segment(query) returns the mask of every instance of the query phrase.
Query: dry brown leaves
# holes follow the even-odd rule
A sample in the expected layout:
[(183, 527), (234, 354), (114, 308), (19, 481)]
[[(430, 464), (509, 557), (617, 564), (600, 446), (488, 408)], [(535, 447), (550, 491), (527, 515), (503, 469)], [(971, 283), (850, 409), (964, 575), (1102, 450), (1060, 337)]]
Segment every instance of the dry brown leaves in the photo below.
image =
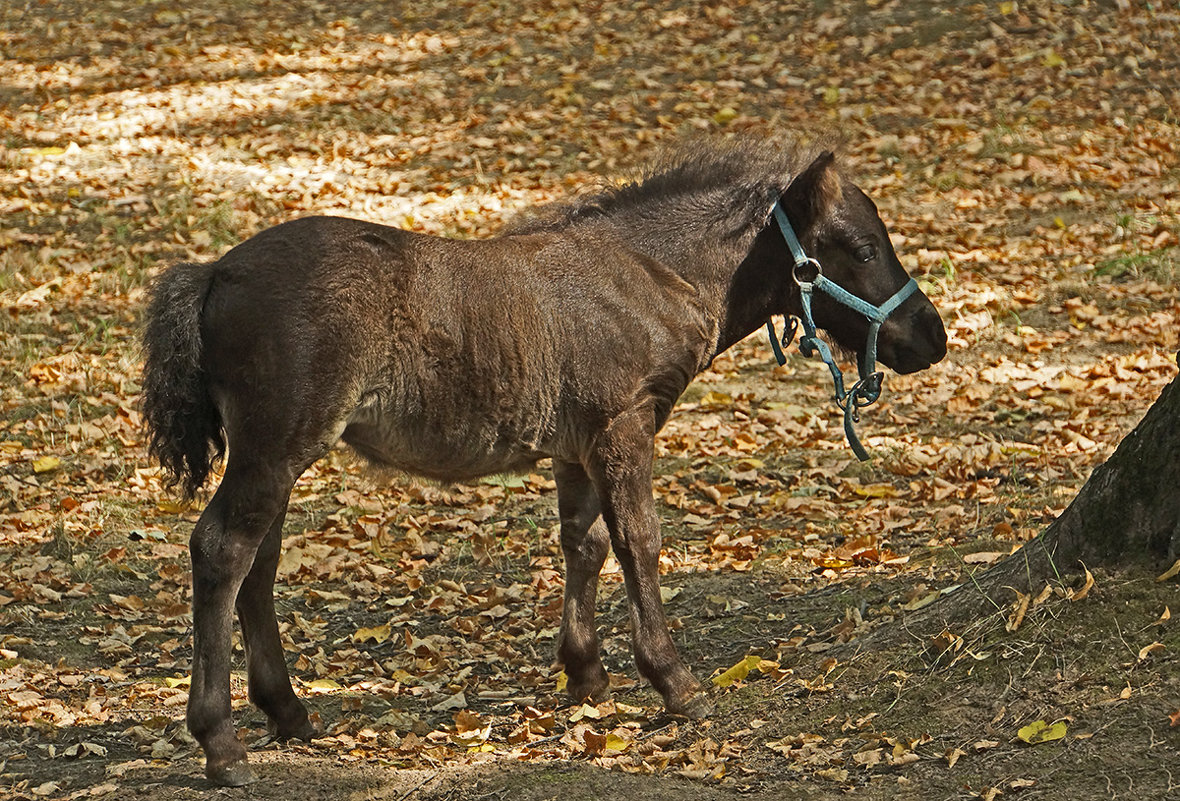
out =
[[(0, 62), (6, 75), (0, 114), (0, 308), (3, 314), (0, 415), (0, 723), (42, 731), (124, 732), (134, 747), (107, 775), (193, 753), (180, 728), (188, 654), (186, 531), (194, 513), (174, 502), (145, 458), (136, 405), (138, 358), (134, 337), (145, 278), (163, 260), (212, 257), (254, 231), (297, 214), (347, 214), (444, 235), (487, 235), (513, 212), (619, 172), (680, 134), (801, 126), (838, 129), (849, 169), (880, 204), (902, 258), (941, 310), (951, 336), (951, 358), (919, 375), (889, 378), (885, 398), (861, 423), (876, 466), (854, 466), (827, 398), (823, 367), (797, 358), (771, 372), (758, 336), (718, 359), (659, 438), (657, 495), (670, 531), (664, 571), (774, 572), (787, 595), (854, 576), (883, 579), (911, 570), (910, 553), (986, 535), (1001, 554), (1034, 536), (1176, 373), (1180, 192), (1177, 123), (1164, 89), (1177, 70), (1177, 14), (1154, 5), (966, 4), (938, 15), (896, 0), (826, 4), (738, 2), (648, 9), (578, 3), (416, 3), (398, 19), (379, 3), (205, 4), (178, 10), (110, 0), (0, 10)], [(314, 468), (296, 488), (279, 585), (283, 634), (303, 694), (341, 703), (328, 737), (308, 749), (407, 766), (487, 759), (583, 758), (624, 770), (723, 780), (758, 747), (823, 780), (905, 765), (922, 747), (861, 726), (762, 742), (756, 726), (722, 741), (656, 720), (654, 706), (562, 707), (549, 657), (562, 603), (552, 484), (543, 474), (454, 488), (360, 485), (336, 458)], [(872, 626), (855, 608), (817, 641), (787, 630), (768, 634), (768, 649), (820, 650)], [(753, 673), (746, 680), (808, 694), (832, 687), (830, 677)], [(108, 746), (81, 735), (42, 754), (49, 759), (96, 760)], [(42, 798), (78, 790), (43, 783), (17, 791)], [(718, 596), (705, 605), (722, 617), (747, 601)], [(608, 563), (603, 593), (619, 600), (618, 566)], [(901, 598), (885, 618), (923, 601), (925, 589)]]

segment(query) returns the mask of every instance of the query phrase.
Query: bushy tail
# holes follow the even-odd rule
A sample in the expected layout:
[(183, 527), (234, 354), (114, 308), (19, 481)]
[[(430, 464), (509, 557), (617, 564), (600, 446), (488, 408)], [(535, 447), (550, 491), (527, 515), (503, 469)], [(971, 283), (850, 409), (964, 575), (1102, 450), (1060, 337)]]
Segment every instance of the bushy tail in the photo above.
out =
[(224, 454), (226, 445), (220, 415), (209, 393), (202, 364), (201, 315), (210, 288), (212, 265), (183, 263), (174, 265), (157, 278), (150, 287), (144, 328), (143, 416), (150, 435), (149, 452), (168, 471), (170, 488), (180, 484), (186, 498), (191, 499), (202, 486), (216, 463)]

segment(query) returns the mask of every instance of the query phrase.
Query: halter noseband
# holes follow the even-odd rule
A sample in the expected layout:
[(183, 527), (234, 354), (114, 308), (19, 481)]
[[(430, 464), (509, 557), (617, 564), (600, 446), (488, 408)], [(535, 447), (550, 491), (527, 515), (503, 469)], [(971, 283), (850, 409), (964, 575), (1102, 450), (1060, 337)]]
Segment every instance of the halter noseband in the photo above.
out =
[[(881, 324), (911, 295), (918, 290), (918, 284), (913, 278), (882, 304), (875, 306), (852, 294), (823, 275), (820, 263), (815, 259), (807, 256), (779, 201), (773, 208), (773, 214), (793, 258), (792, 276), (800, 290), (804, 334), (799, 341), (800, 352), (807, 358), (817, 353), (830, 370), (834, 384), (836, 405), (843, 411), (845, 434), (854, 453), (862, 462), (870, 458), (856, 435), (853, 424), (859, 421), (859, 409), (869, 406), (880, 397), (883, 374), (876, 370), (877, 338)], [(843, 376), (826, 343), (818, 338), (811, 308), (812, 294), (817, 289), (865, 317), (870, 324), (864, 355), (858, 358), (859, 379), (849, 390), (845, 391)], [(782, 348), (789, 345), (797, 330), (799, 321), (790, 317), (780, 345), (772, 319), (766, 322), (776, 361), (781, 365), (787, 360)]]

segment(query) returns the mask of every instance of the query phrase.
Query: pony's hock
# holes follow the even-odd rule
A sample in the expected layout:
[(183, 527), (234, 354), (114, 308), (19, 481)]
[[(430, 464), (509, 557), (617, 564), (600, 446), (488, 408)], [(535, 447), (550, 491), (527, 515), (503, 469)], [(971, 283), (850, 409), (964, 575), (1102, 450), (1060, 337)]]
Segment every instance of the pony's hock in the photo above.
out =
[[(206, 773), (216, 784), (243, 784), (253, 776), (231, 720), (229, 679), (232, 619), (236, 610), (245, 641), (249, 695), (282, 738), (317, 735), (289, 681), (271, 597), (289, 494), (297, 477), (341, 439), (371, 462), (448, 482), (527, 468), (542, 458), (552, 458), (567, 575), (558, 652), (574, 699), (602, 699), (609, 691), (593, 617), (598, 573), (611, 548), (622, 568), (629, 597), (635, 661), (671, 712), (697, 717), (710, 710), (705, 690), (681, 661), (668, 630), (657, 585), (660, 536), (651, 488), (653, 441), (687, 384), (720, 353), (780, 313), (810, 321), (809, 339), (820, 329), (864, 360), (871, 341), (881, 362), (904, 374), (924, 368), (945, 356), (946, 336), (936, 310), (920, 292), (897, 295), (909, 282), (869, 197), (838, 172), (832, 155), (773, 140), (688, 145), (634, 182), (576, 200), (542, 207), (488, 240), (449, 240), (350, 219), (311, 217), (264, 230), (211, 264), (177, 264), (152, 285), (145, 336), (144, 410), (153, 453), (190, 497), (200, 489), (217, 459), (228, 449), (224, 478), (192, 531), (194, 653), (187, 722), (206, 753)], [(807, 294), (792, 276), (793, 257), (771, 212), (779, 209), (827, 282), (872, 307), (896, 307), (876, 322), (824, 291)]]

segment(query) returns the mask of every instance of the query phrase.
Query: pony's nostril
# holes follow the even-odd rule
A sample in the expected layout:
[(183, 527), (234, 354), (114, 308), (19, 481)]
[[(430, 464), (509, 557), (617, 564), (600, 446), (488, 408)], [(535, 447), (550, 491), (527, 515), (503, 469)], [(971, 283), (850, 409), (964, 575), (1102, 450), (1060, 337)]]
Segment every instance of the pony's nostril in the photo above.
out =
[(932, 354), (931, 363), (935, 363), (939, 361), (946, 355), (947, 335), (945, 328), (941, 319), (936, 311), (932, 310), (926, 322), (927, 330), (929, 341), (932, 345)]

